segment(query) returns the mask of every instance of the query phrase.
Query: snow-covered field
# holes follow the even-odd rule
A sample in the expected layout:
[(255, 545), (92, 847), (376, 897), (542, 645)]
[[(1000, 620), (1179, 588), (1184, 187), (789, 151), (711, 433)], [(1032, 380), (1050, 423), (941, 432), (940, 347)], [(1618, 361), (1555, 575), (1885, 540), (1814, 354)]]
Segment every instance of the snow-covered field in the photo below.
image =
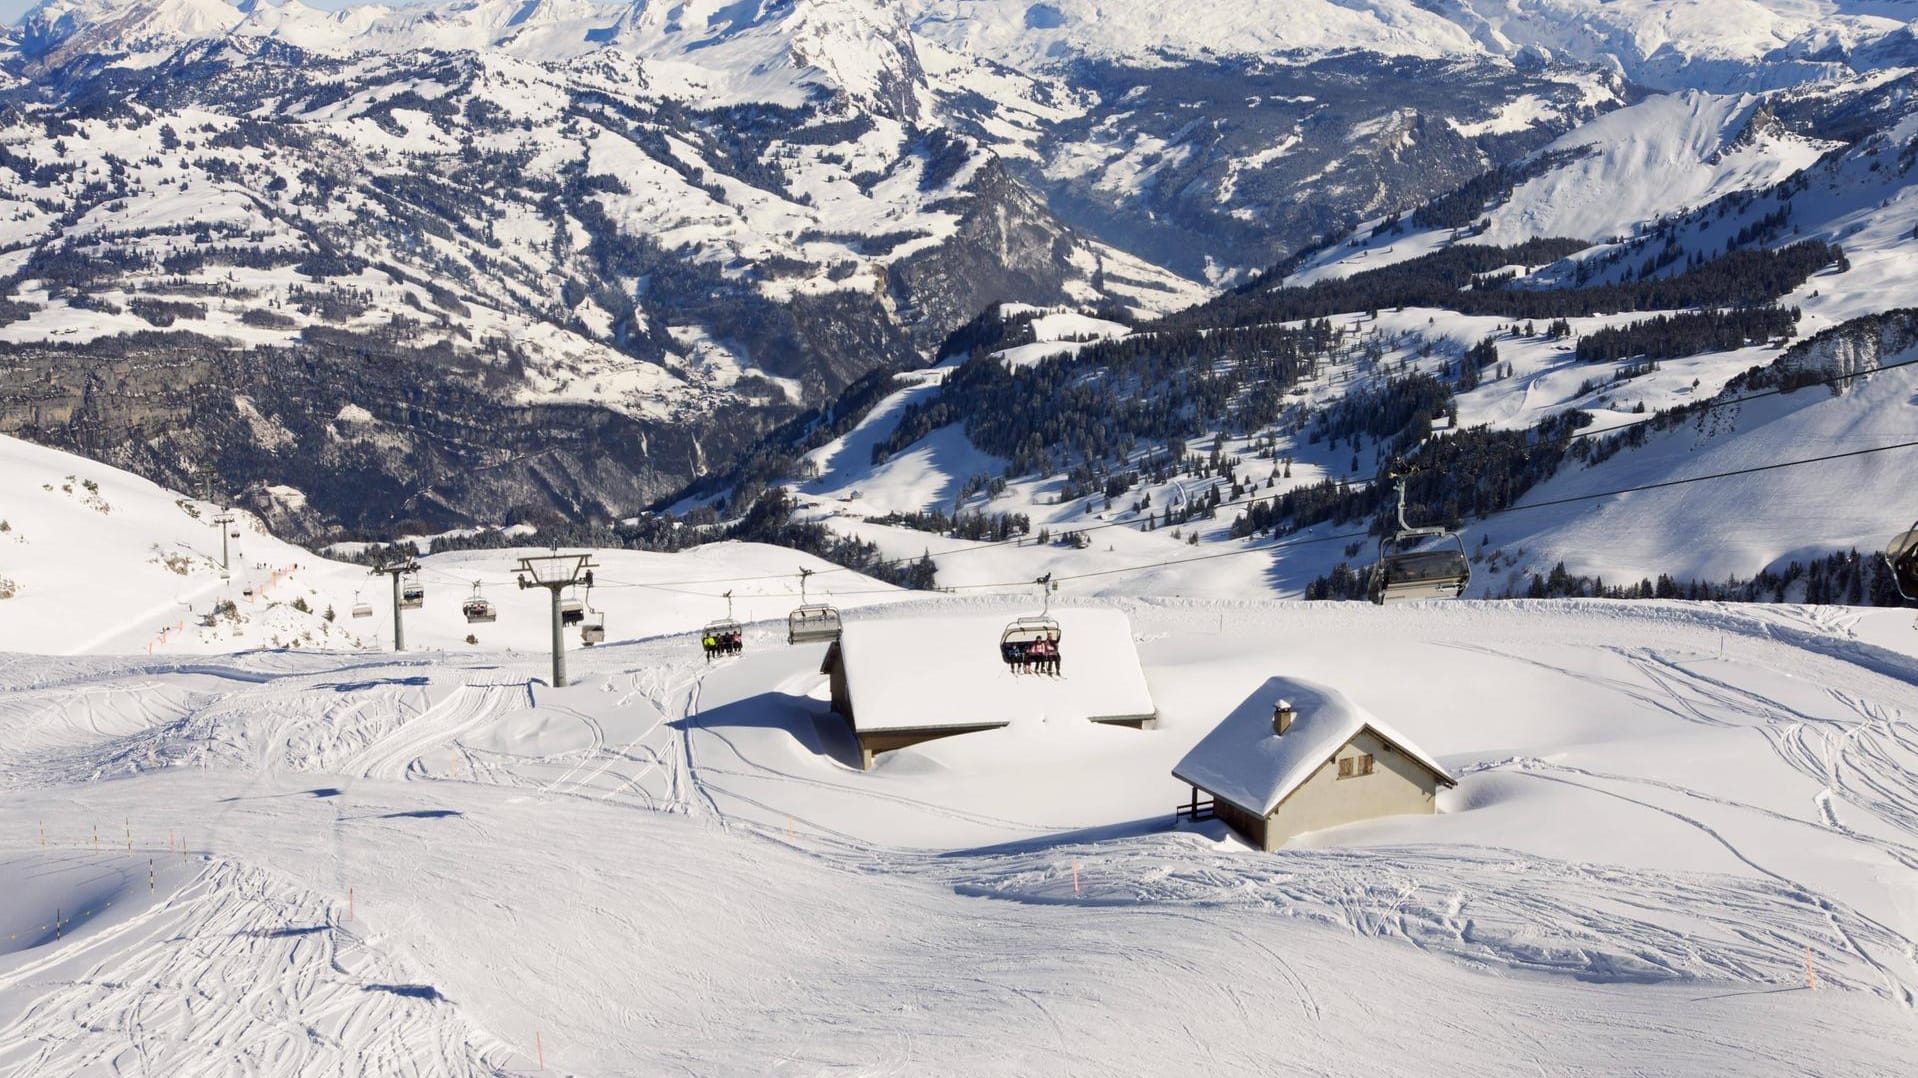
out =
[[(1902, 1073), (1918, 1063), (1915, 870), (1918, 865), (1918, 659), (1859, 639), (1911, 637), (1906, 614), (1585, 603), (1371, 607), (1129, 601), (1161, 726), (1147, 731), (1025, 723), (891, 753), (861, 774), (817, 672), (823, 648), (753, 637), (743, 658), (710, 666), (684, 638), (611, 645), (575, 657), (575, 686), (547, 689), (537, 657), (493, 651), (440, 658), (261, 650), (190, 662), (104, 655), (0, 659), (0, 891), (0, 1074), (664, 1073), (1164, 1073), (1199, 1061), (1224, 1073), (1268, 1073), (1309, 1057), (1318, 1073), (1396, 1073), (1413, 1051), (1494, 1073)], [(1416, 740), (1462, 780), (1436, 817), (1401, 817), (1316, 834), (1275, 856), (1250, 852), (1211, 824), (1172, 826), (1173, 762), (1273, 674), (1333, 684)], [(1005, 601), (929, 600), (911, 614), (1017, 612)], [(1098, 677), (1100, 659), (1067, 643), (1067, 678)]]
[[(408, 616), (420, 646), (397, 656), (321, 604), (348, 604), (365, 571), (286, 547), (243, 522), (246, 562), (300, 567), (218, 577), (204, 507), (100, 465), (6, 441), (0, 660), (0, 1074), (763, 1074), (767, 1073), (1162, 1074), (1197, 1063), (1228, 1072), (1398, 1072), (1415, 1052), (1492, 1073), (1891, 1074), (1918, 1067), (1918, 635), (1905, 611), (1592, 602), (1359, 605), (1064, 593), (1063, 680), (1013, 677), (997, 663), (997, 628), (1037, 603), (1023, 595), (913, 596), (822, 565), (811, 594), (836, 600), (891, 659), (855, 672), (908, 710), (915, 685), (951, 711), (970, 695), (1010, 725), (879, 754), (870, 772), (830, 704), (822, 644), (787, 647), (781, 630), (799, 554), (731, 543), (680, 555), (604, 554), (592, 605), (608, 612), (611, 643), (570, 651), (571, 687), (547, 685), (544, 594), (490, 586), (502, 620), (469, 628), (454, 608), (468, 578), (503, 584), (512, 555), (490, 551), (427, 556), (428, 606)], [(1214, 822), (1174, 824), (1174, 764), (1233, 711), (1259, 705), (1275, 676), (1337, 688), (1460, 778), (1433, 816), (1394, 817), (1308, 834), (1273, 856), (1251, 851)], [(1094, 725), (1042, 701), (1139, 677), (1126, 648), (1082, 626), (1084, 608), (1125, 613), (1158, 724), (1148, 731)], [(168, 602), (206, 604), (250, 585), (257, 598), (217, 630), (143, 638)], [(732, 589), (748, 627), (743, 656), (708, 664), (692, 636)]]

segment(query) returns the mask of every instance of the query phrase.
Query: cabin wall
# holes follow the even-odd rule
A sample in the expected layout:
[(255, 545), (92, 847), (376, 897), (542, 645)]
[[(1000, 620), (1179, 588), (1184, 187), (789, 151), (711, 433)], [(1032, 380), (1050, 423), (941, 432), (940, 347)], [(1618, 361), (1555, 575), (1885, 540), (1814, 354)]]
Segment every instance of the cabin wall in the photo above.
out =
[(861, 768), (868, 771), (873, 767), (875, 755), (941, 738), (1001, 728), (1003, 723), (978, 726), (909, 730), (895, 730), (855, 733), (861, 749)]
[(832, 711), (844, 718), (856, 727), (851, 695), (844, 661), (838, 657), (835, 644), (834, 660), (829, 665), (830, 698)]
[[(1435, 813), (1438, 781), (1426, 768), (1365, 730), (1346, 745), (1275, 809), (1264, 829), (1262, 849), (1274, 851), (1299, 834), (1363, 820), (1395, 815)], [(1375, 758), (1375, 772), (1370, 775), (1339, 779), (1337, 760), (1367, 754)]]
[(1254, 812), (1247, 811), (1215, 796), (1214, 815), (1256, 848), (1269, 850), (1265, 839), (1268, 829), (1268, 820)]

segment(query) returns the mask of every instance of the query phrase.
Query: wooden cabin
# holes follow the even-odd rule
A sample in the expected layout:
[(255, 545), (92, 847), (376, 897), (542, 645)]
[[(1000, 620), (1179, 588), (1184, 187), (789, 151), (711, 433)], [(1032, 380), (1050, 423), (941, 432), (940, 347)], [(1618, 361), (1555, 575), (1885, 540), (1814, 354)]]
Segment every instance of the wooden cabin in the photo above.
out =
[(1192, 801), (1180, 814), (1201, 818), (1208, 812), (1259, 849), (1272, 852), (1302, 833), (1393, 815), (1436, 813), (1436, 792), (1457, 783), (1428, 753), (1330, 687), (1298, 679), (1272, 678), (1205, 737), (1173, 768), (1173, 776), (1192, 787)]

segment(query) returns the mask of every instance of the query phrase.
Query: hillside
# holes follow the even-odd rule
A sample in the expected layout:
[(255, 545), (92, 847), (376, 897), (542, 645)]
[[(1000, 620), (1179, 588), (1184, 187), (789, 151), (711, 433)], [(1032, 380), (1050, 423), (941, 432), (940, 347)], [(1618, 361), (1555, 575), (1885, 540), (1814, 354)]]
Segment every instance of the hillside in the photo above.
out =
[[(1354, 1024), (1415, 1012), (1436, 1019), (1422, 1043), (1496, 1074), (1546, 1068), (1899, 1071), (1912, 1063), (1913, 922), (1900, 883), (1911, 872), (1911, 753), (1896, 714), (1913, 709), (1918, 659), (1865, 641), (1910, 644), (1906, 614), (1788, 608), (1749, 613), (1692, 604), (1464, 603), (1411, 608), (1154, 600), (1125, 602), (1161, 721), (1146, 732), (1032, 721), (885, 754), (871, 773), (850, 766), (844, 723), (827, 713), (820, 645), (792, 648), (756, 632), (742, 658), (710, 667), (680, 638), (613, 644), (576, 655), (574, 688), (548, 689), (539, 656), (492, 649), (411, 655), (261, 650), (174, 664), (136, 656), (9, 657), (1, 666), (0, 803), (16, 827), (0, 856), (12, 903), (0, 924), (0, 1075), (86, 1069), (130, 1054), (177, 1075), (370, 1067), (395, 1072), (758, 1073), (772, 1055), (815, 1067), (925, 1064), (972, 1073), (1158, 1073), (1203, 1053), (1234, 1070), (1323, 1044), (1330, 1074), (1369, 1073), (1402, 1056), (1395, 1038), (1350, 1037)], [(1285, 675), (1335, 684), (1415, 738), (1461, 780), (1439, 811), (1318, 832), (1277, 855), (1251, 852), (1214, 822), (1174, 825), (1171, 765), (1228, 710), (1262, 706)], [(908, 635), (923, 623), (987, 625), (967, 646), (994, 648), (991, 624), (1023, 603), (943, 598), (866, 614)], [(1102, 658), (1067, 641), (1066, 678), (1099, 678)], [(712, 576), (750, 577), (760, 566), (713, 551)], [(1249, 1023), (1234, 1003), (1282, 1000)]]
[[(1383, 217), (1247, 286), (1159, 320), (1109, 321), (1082, 309), (1006, 307), (976, 324), (944, 362), (900, 386), (837, 441), (800, 444), (786, 484), (819, 519), (903, 557), (931, 550), (942, 586), (1002, 585), (1051, 573), (1095, 593), (1352, 597), (1388, 515), (1390, 467), (1413, 467), (1411, 519), (1456, 527), (1477, 565), (1471, 595), (1533, 594), (1551, 576), (1574, 594), (1659, 581), (1727, 598), (1893, 600), (1874, 555), (1918, 510), (1908, 497), (1912, 340), (1903, 306), (1912, 296), (1911, 133), (1906, 79), (1866, 79), (1778, 95), (1657, 95), (1594, 120), (1526, 158), (1406, 214)], [(1775, 465), (1857, 450), (1866, 455), (1773, 470)], [(1693, 477), (1756, 470), (1762, 473), (1693, 485)], [(1741, 403), (1810, 382), (1795, 395)], [(1895, 368), (1852, 383), (1832, 377)]]
[[(255, 516), (239, 510), (228, 547), (230, 572), (222, 573), (218, 505), (161, 488), (123, 471), (0, 436), (0, 652), (141, 654), (165, 661), (265, 647), (377, 652), (392, 645), (391, 578), (370, 576), (367, 566), (323, 558), (272, 535)], [(596, 556), (598, 586), (582, 596), (605, 620), (609, 641), (687, 633), (727, 612), (719, 590), (689, 592), (659, 583), (743, 573), (756, 578), (733, 587), (740, 620), (774, 623), (754, 633), (783, 633), (785, 615), (799, 602), (798, 571), (803, 567), (830, 573), (811, 584), (811, 593), (853, 608), (898, 597), (895, 589), (794, 551), (750, 544), (718, 544), (675, 555), (608, 550)], [(427, 602), (404, 615), (409, 648), (429, 652), (511, 648), (543, 652), (549, 647), (548, 594), (515, 587), (518, 557), (547, 555), (545, 548), (451, 552), (419, 559)], [(477, 585), (498, 610), (496, 623), (469, 625), (459, 609)], [(567, 633), (568, 648), (579, 649), (578, 634)], [(362, 602), (368, 616), (352, 616)]]

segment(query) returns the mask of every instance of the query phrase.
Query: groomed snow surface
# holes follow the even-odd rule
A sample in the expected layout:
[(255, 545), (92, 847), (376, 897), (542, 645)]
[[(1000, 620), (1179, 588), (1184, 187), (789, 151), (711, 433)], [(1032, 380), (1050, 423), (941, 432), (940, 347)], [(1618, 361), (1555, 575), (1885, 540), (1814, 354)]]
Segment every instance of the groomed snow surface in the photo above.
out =
[[(0, 1078), (63, 1074), (918, 1074), (1401, 1073), (1407, 1059), (1443, 1058), (1484, 1073), (1893, 1074), (1918, 1067), (1918, 735), (1918, 639), (1909, 612), (1664, 603), (1305, 604), (1061, 594), (1051, 606), (1065, 633), (1063, 677), (1014, 676), (998, 660), (998, 628), (1039, 605), (1033, 595), (914, 596), (775, 548), (726, 543), (675, 556), (603, 552), (593, 606), (608, 613), (610, 643), (586, 650), (568, 633), (571, 687), (548, 686), (546, 595), (504, 586), (516, 551), (426, 557), (427, 607), (408, 615), (416, 649), (397, 656), (342, 611), (365, 571), (280, 544), (243, 520), (247, 565), (298, 564), (290, 573), (212, 569), (210, 506), (49, 450), (2, 441), (0, 571), (15, 588), (0, 610)], [(1250, 850), (1215, 823), (1173, 824), (1188, 788), (1170, 774), (1202, 742), (1208, 759), (1258, 753), (1278, 686), (1309, 712), (1369, 717), (1458, 779), (1434, 815), (1382, 819), (1305, 835), (1272, 856)], [(828, 646), (784, 644), (799, 564), (820, 568), (809, 593), (846, 607), (853, 676), (902, 714), (994, 713), (1009, 725), (880, 753), (869, 772), (819, 670)], [(208, 604), (252, 586), (236, 617), (147, 646), (161, 607)], [(744, 655), (708, 664), (694, 635), (731, 589), (746, 629)], [(499, 622), (469, 627), (456, 610), (473, 577), (499, 605)], [(1147, 731), (1083, 721), (1144, 702), (1159, 718)]]
[[(1911, 644), (1908, 614), (1591, 603), (1360, 605), (1112, 602), (1130, 618), (1161, 723), (1155, 730), (1034, 722), (885, 753), (863, 773), (844, 724), (826, 709), (821, 645), (790, 647), (760, 625), (740, 658), (709, 665), (687, 635), (605, 646), (573, 656), (574, 687), (548, 689), (540, 657), (496, 651), (431, 657), (263, 650), (195, 660), (15, 655), (0, 661), (0, 889), (8, 897), (0, 962), (0, 1073), (298, 1074), (763, 1073), (1165, 1074), (1201, 1061), (1221, 1074), (1278, 1073), (1309, 1057), (1323, 1074), (1395, 1073), (1409, 1053), (1436, 1053), (1487, 1073), (1902, 1073), (1918, 1065), (1912, 889), (1918, 858), (1918, 660), (1863, 640)], [(1391, 722), (1461, 779), (1436, 815), (1387, 819), (1309, 835), (1275, 856), (1252, 852), (1212, 824), (1173, 826), (1174, 765), (1227, 714), (1266, 702), (1272, 676), (1309, 677)], [(1018, 601), (933, 599), (871, 618), (1011, 617)], [(1079, 676), (1099, 676), (1100, 656), (1070, 652)]]

